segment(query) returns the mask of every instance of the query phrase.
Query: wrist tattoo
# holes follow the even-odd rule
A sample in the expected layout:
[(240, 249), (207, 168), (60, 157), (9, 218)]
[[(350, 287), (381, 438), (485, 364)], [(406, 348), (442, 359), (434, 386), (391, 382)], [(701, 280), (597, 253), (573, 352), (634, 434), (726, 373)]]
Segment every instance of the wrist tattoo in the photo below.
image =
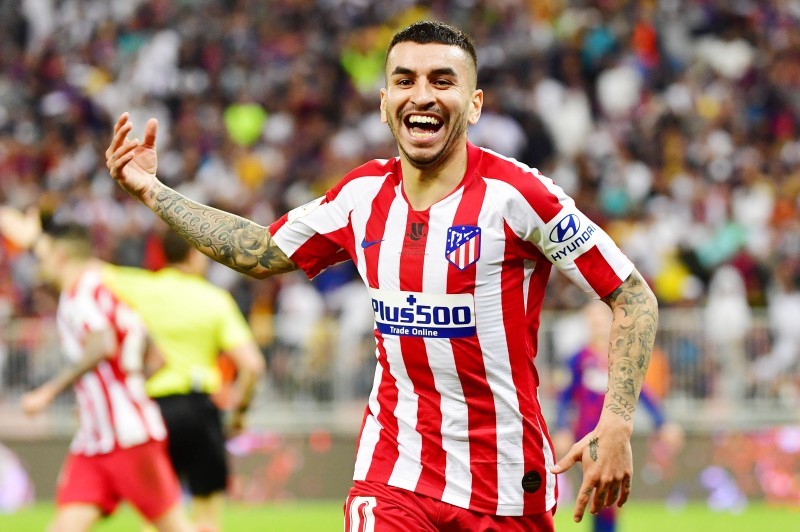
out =
[(615, 404), (610, 404), (605, 407), (613, 413), (618, 415), (626, 421), (632, 421), (632, 416), (626, 412), (619, 406)]
[(612, 392), (612, 399), (618, 402), (627, 412), (632, 413), (635, 411), (635, 405), (630, 402), (619, 394), (615, 392)]
[(631, 421), (633, 413), (635, 412), (635, 405), (623, 397), (618, 393), (612, 391), (611, 395), (612, 401), (605, 408), (621, 417), (626, 421)]

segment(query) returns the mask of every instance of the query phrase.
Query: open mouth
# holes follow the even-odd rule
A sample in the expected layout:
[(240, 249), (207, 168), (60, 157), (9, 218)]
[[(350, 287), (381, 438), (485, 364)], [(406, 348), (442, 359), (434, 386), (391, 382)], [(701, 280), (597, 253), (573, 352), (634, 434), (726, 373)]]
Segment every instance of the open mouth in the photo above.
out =
[(441, 128), (443, 124), (442, 120), (437, 117), (430, 115), (411, 114), (404, 119), (404, 122), (409, 132), (413, 138), (420, 139), (426, 139), (434, 136)]

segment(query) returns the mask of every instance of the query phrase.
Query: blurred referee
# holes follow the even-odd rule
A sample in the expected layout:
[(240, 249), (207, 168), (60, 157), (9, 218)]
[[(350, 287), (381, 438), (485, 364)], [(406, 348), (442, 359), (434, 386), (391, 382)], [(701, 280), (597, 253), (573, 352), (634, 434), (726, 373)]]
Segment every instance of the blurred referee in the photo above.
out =
[(147, 381), (146, 391), (160, 406), (168, 430), (169, 452), (174, 468), (192, 496), (192, 518), (199, 531), (215, 532), (221, 529), (221, 517), (229, 473), (221, 411), (211, 397), (222, 386), (218, 359), (223, 353), (235, 364), (237, 375), (232, 395), (228, 434), (239, 432), (259, 378), (265, 368), (264, 360), (244, 317), (229, 293), (207, 281), (204, 276), (209, 259), (172, 231), (166, 233), (162, 241), (168, 266), (156, 272), (133, 268), (116, 267), (110, 272), (108, 281), (114, 292), (141, 314), (154, 341), (163, 353), (167, 363)]

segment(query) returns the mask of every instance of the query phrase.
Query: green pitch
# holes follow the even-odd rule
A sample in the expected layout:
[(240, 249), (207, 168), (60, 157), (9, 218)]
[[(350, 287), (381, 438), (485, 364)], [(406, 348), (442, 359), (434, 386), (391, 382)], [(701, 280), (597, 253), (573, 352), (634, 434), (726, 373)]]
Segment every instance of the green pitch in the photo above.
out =
[[(661, 503), (631, 502), (622, 510), (620, 532), (708, 532), (720, 530), (727, 532), (789, 532), (800, 529), (800, 508), (774, 507), (763, 504), (751, 504), (743, 513), (737, 514), (713, 512), (700, 503), (691, 504), (681, 510), (669, 510)], [(315, 502), (311, 503), (285, 503), (253, 506), (236, 503), (229, 504), (225, 513), (224, 530), (228, 532), (257, 531), (292, 532), (296, 531), (337, 532), (343, 529), (342, 506), (341, 502)], [(42, 503), (14, 514), (0, 514), (0, 530), (12, 532), (29, 532), (44, 531), (53, 514), (53, 505)], [(124, 507), (95, 529), (99, 532), (138, 532), (141, 528), (136, 514), (130, 508)], [(571, 508), (562, 508), (556, 515), (556, 527), (559, 532), (587, 532), (591, 529), (588, 517), (581, 524), (574, 524), (571, 519)]]

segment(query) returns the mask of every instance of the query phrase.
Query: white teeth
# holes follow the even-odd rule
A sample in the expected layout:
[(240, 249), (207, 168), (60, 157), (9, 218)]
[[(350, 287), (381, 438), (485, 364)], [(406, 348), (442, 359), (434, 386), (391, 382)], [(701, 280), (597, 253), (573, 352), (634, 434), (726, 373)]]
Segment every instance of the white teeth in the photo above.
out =
[(412, 115), (409, 119), (409, 123), (421, 123), (419, 124), (425, 123), (434, 125), (438, 125), (440, 122), (438, 119), (432, 116)]
[(424, 131), (410, 130), (410, 133), (412, 137), (419, 139), (429, 138), (434, 136), (436, 132), (430, 131)]

